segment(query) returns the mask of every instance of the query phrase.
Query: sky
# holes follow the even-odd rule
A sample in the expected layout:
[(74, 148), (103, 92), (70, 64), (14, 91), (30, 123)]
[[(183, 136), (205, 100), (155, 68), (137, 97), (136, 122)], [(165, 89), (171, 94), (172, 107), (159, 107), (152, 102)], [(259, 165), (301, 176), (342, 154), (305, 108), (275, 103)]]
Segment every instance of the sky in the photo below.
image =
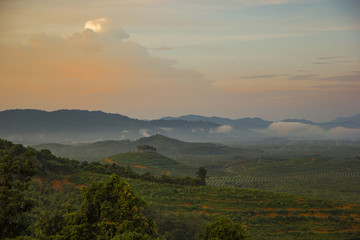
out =
[(356, 0), (123, 0), (65, 0), (61, 1), (47, 0), (0, 0), (0, 110), (13, 109), (41, 109), (45, 110), (72, 109), (100, 110), (105, 112), (116, 113), (139, 119), (155, 119), (167, 116), (194, 114), (232, 118), (259, 117), (268, 120), (280, 120), (290, 118), (308, 119), (317, 122), (329, 121), (341, 116), (352, 116), (360, 113), (360, 1)]

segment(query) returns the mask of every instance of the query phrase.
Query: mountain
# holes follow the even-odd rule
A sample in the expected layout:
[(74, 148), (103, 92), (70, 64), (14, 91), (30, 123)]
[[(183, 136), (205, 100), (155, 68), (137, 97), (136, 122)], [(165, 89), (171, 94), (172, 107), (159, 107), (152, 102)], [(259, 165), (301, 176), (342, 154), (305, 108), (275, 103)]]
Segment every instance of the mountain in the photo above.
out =
[[(91, 142), (110, 139), (116, 140), (123, 139), (134, 139), (159, 133), (160, 134), (167, 133), (171, 135), (186, 136), (196, 135), (201, 136), (203, 132), (208, 132), (212, 129), (220, 126), (215, 123), (194, 121), (174, 120), (170, 121), (160, 120), (149, 121), (134, 119), (118, 114), (111, 114), (98, 111), (70, 110), (61, 110), (50, 112), (35, 110), (7, 110), (0, 112), (0, 137), (8, 139), (19, 143), (32, 144), (36, 144), (50, 142), (64, 143), (85, 142)], [(195, 133), (198, 128), (202, 130), (197, 134)]]
[(17, 143), (32, 145), (52, 142), (54, 143), (69, 144), (87, 142), (95, 142), (107, 140), (133, 140), (158, 134), (185, 141), (200, 142), (213, 142), (229, 144), (279, 138), (293, 140), (360, 140), (360, 115), (344, 118), (339, 118), (330, 122), (320, 123), (314, 123), (305, 119), (288, 119), (281, 121), (268, 121), (258, 118), (250, 118), (232, 119), (216, 117), (206, 117), (198, 115), (187, 115), (175, 118), (169, 117), (156, 120), (142, 120), (130, 118), (119, 114), (112, 114), (99, 111), (71, 110), (61, 110), (50, 112), (35, 110), (7, 110), (0, 112), (0, 138), (5, 138)]
[(271, 142), (275, 139), (281, 139), (285, 141), (294, 140), (327, 140), (356, 141), (360, 140), (360, 114), (350, 117), (338, 118), (332, 121), (319, 123), (304, 119), (287, 119), (276, 121), (267, 121), (260, 118), (244, 118), (232, 120), (233, 119), (214, 117), (206, 117), (198, 115), (186, 115), (178, 117), (166, 117), (162, 120), (176, 120), (197, 121), (210, 122), (222, 125), (215, 130), (211, 130), (212, 136), (216, 135), (223, 143), (231, 143), (269, 141)]
[(357, 115), (349, 117), (344, 117), (336, 118), (335, 120), (325, 123), (322, 124), (329, 127), (337, 126), (335, 127), (339, 127), (338, 126), (349, 128), (360, 128), (360, 114)]
[(33, 146), (34, 148), (39, 150), (44, 149), (48, 149), (57, 156), (66, 157), (73, 159), (92, 162), (101, 160), (109, 156), (124, 152), (135, 152), (138, 145), (149, 145), (155, 147), (159, 153), (167, 155), (201, 155), (234, 154), (243, 154), (243, 150), (213, 143), (196, 143), (186, 142), (170, 138), (160, 135), (155, 135), (153, 136), (141, 138), (135, 141), (126, 140), (112, 141), (101, 141), (93, 143), (68, 145), (62, 144), (42, 144)]
[(213, 117), (208, 117), (197, 115), (183, 115), (185, 116), (175, 117), (165, 117), (161, 119), (164, 120), (176, 120), (197, 121), (210, 122), (215, 123), (221, 125), (227, 125), (238, 128), (265, 128), (269, 126), (272, 122), (271, 121), (267, 121), (260, 118), (244, 118), (233, 120), (228, 118), (224, 118), (212, 116)]
[(317, 124), (309, 120), (303, 119), (284, 119), (286, 120), (282, 120), (282, 122), (296, 122), (306, 124), (315, 125)]

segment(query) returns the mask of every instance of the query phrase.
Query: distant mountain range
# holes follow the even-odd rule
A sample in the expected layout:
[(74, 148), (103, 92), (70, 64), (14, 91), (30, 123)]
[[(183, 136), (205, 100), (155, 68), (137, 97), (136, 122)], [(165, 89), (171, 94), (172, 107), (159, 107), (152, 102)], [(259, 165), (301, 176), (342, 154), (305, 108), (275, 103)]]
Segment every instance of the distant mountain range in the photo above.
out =
[(274, 122), (295, 122), (312, 125), (322, 126), (330, 128), (337, 127), (356, 128), (360, 128), (360, 114), (354, 116), (337, 118), (334, 120), (329, 122), (317, 123), (304, 119), (288, 119), (276, 121), (270, 121), (264, 120), (260, 118), (247, 118), (235, 119), (235, 120), (227, 118), (215, 117), (217, 116), (210, 117), (206, 117), (198, 115), (186, 115), (178, 117), (165, 117), (161, 120), (176, 120), (195, 121), (199, 121), (216, 123), (220, 125), (229, 125), (236, 128), (266, 128)]
[(267, 121), (260, 118), (244, 118), (233, 120), (228, 118), (214, 117), (216, 116), (210, 117), (206, 117), (198, 115), (184, 115), (186, 116), (174, 117), (165, 117), (161, 119), (164, 120), (176, 120), (195, 121), (212, 122), (221, 125), (229, 125), (233, 127), (240, 128), (265, 128), (269, 126), (272, 122), (271, 121)]
[(339, 118), (329, 122), (321, 123), (316, 123), (303, 119), (288, 119), (281, 121), (269, 121), (258, 118), (250, 118), (232, 119), (217, 117), (207, 117), (196, 115), (187, 115), (179, 117), (167, 117), (156, 120), (142, 120), (130, 118), (119, 114), (111, 114), (98, 111), (72, 110), (61, 110), (50, 112), (38, 110), (8, 110), (0, 112), (0, 137), (19, 143), (27, 144), (54, 143), (70, 143), (91, 142), (107, 140), (123, 140), (128, 139), (133, 140), (157, 134), (188, 141), (232, 142), (261, 140), (269, 138), (304, 139), (333, 139), (360, 140), (360, 114), (355, 116)]

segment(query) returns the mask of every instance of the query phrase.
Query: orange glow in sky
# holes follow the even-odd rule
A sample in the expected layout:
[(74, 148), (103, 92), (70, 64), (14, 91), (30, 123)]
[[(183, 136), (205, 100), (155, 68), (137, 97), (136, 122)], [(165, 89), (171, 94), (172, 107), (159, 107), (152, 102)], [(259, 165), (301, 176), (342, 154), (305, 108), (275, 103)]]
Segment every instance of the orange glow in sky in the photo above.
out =
[(147, 119), (188, 114), (214, 115), (233, 118), (250, 117), (260, 117), (271, 120), (290, 118), (305, 118), (316, 121), (326, 121), (338, 117), (358, 114), (360, 98), (360, 20), (359, 14), (360, 6), (356, 0), (329, 0), (307, 1), (303, 0), (215, 1), (152, 0), (144, 1), (119, 1), (111, 0), (104, 3), (97, 1), (67, 1), (59, 3), (55, 6), (47, 1), (39, 0), (3, 1), (0, 6), (0, 103), (0, 110), (19, 108), (31, 108), (49, 110), (68, 108), (107, 111)]

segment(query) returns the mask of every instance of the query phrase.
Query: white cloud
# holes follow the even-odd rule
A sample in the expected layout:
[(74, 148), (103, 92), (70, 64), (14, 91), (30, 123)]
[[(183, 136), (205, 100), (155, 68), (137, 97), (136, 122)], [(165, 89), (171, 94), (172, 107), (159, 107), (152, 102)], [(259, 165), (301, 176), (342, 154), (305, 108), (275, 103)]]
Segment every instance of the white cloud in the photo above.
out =
[(202, 128), (196, 128), (192, 129), (193, 134), (194, 133), (199, 132), (204, 132), (204, 129)]
[(353, 129), (341, 127), (337, 127), (333, 128), (326, 132), (328, 133), (325, 135), (329, 138), (336, 139), (360, 139), (360, 130), (359, 128)]
[(227, 133), (233, 130), (233, 128), (229, 125), (223, 125), (221, 126), (220, 126), (214, 129), (210, 129), (210, 133)]
[(165, 127), (159, 127), (160, 130), (166, 131), (170, 131), (175, 130), (173, 128)]
[(337, 127), (326, 130), (318, 126), (314, 125), (297, 122), (273, 122), (267, 129), (263, 130), (258, 130), (258, 132), (274, 136), (301, 139), (323, 139), (321, 140), (328, 139), (360, 139), (360, 129), (356, 128), (355, 129), (351, 128)]
[(302, 123), (298, 122), (273, 122), (267, 129), (269, 132), (277, 135), (284, 136), (305, 136), (303, 135), (317, 136), (325, 134), (325, 132), (322, 128), (312, 125)]
[(139, 132), (142, 136), (147, 137), (152, 136), (147, 132), (150, 130), (146, 129), (142, 129), (140, 130), (139, 131)]
[(104, 30), (104, 25), (107, 21), (107, 19), (105, 18), (98, 18), (100, 19), (90, 20), (85, 23), (85, 24), (84, 28), (86, 29), (90, 29), (94, 31), (95, 32), (103, 32)]

